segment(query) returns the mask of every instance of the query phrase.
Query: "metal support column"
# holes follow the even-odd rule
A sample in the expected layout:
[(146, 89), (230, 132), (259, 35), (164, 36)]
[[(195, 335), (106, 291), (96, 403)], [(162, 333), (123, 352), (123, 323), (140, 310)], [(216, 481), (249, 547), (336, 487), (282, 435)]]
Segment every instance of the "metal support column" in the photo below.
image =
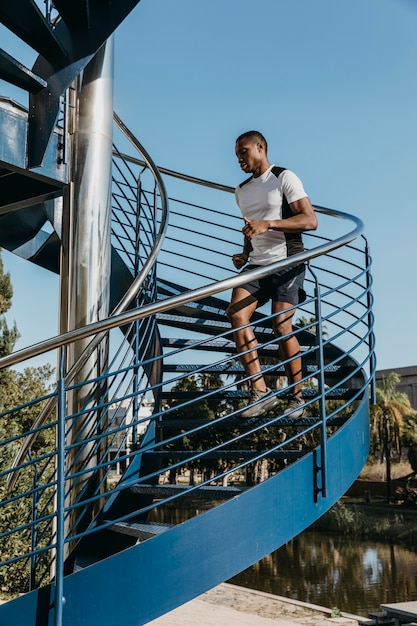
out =
[[(105, 318), (109, 315), (111, 259), (110, 228), (111, 212), (111, 180), (113, 113), (113, 42), (110, 38), (96, 54), (79, 79), (75, 92), (70, 182), (69, 191), (64, 201), (61, 272), (61, 308), (60, 331), (65, 332)], [(77, 387), (68, 393), (68, 415), (82, 413), (67, 423), (67, 445), (71, 446), (104, 430), (103, 417), (95, 407), (105, 393), (105, 383), (101, 381)], [(66, 473), (71, 475), (77, 472), (85, 472), (75, 480), (67, 479), (66, 490), (66, 506), (73, 504), (76, 500), (83, 499), (96, 492), (101, 477), (95, 477), (93, 486), (92, 470), (99, 462), (100, 450), (94, 442), (70, 449), (66, 461)], [(101, 376), (106, 369), (108, 361), (108, 340), (104, 339), (81, 369), (72, 383), (76, 385)], [(85, 526), (94, 514), (94, 509), (85, 510), (75, 510), (67, 517), (65, 534)], [(67, 372), (83, 351), (90, 339), (78, 342), (68, 348)]]

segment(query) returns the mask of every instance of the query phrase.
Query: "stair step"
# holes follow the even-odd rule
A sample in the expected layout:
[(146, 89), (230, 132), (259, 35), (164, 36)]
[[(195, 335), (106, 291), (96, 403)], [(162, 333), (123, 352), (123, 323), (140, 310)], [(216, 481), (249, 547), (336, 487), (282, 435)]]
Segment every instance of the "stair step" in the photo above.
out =
[[(207, 367), (205, 364), (174, 364), (166, 363), (163, 368), (165, 372), (182, 373), (193, 373), (194, 371), (203, 369), (204, 373), (235, 374), (244, 374), (244, 367), (239, 363), (222, 363)], [(260, 365), (263, 371), (268, 370), (267, 375), (277, 376), (286, 375), (284, 364), (278, 363), (273, 370), (269, 369), (267, 365)], [(309, 364), (303, 365), (303, 371), (307, 374), (316, 374), (318, 369), (317, 365)], [(342, 367), (341, 365), (331, 365), (325, 368), (325, 373), (335, 373), (340, 371)]]
[[(231, 330), (231, 326), (227, 319), (225, 314), (218, 319), (218, 315), (215, 320), (213, 315), (205, 314), (203, 307), (184, 314), (166, 313), (161, 313), (156, 316), (159, 323), (163, 325), (184, 330), (191, 330), (208, 334), (217, 334), (222, 330), (226, 332)], [(265, 320), (261, 317), (256, 320), (254, 318), (252, 327), (260, 343), (270, 341), (274, 337), (272, 329), (271, 320)], [(299, 339), (300, 343), (304, 343), (309, 346), (314, 346), (317, 342), (315, 334), (304, 330), (294, 325), (294, 329), (298, 331)]]
[(187, 450), (165, 450), (148, 452), (144, 452), (143, 456), (147, 458), (173, 459), (186, 460), (197, 456), (203, 459), (240, 459), (249, 460), (257, 458), (262, 454), (262, 458), (276, 459), (281, 460), (287, 459), (294, 460), (301, 458), (311, 451), (310, 449), (296, 450), (276, 450), (272, 451), (250, 450), (215, 450), (206, 452)]
[[(269, 419), (262, 416), (258, 419), (252, 418), (248, 424), (247, 420), (240, 418), (204, 420), (205, 419), (173, 419), (165, 418), (157, 422), (157, 427), (175, 430), (190, 430), (204, 426), (208, 427), (212, 427), (217, 430), (222, 429), (232, 429), (253, 428), (260, 425), (263, 425), (269, 428), (274, 427), (278, 428), (287, 427), (302, 427), (306, 428), (321, 423), (320, 417), (305, 417), (299, 418), (283, 417), (269, 425)], [(342, 426), (348, 418), (336, 416), (327, 420), (327, 426)]]
[[(187, 400), (199, 398), (203, 400), (220, 399), (237, 400), (250, 398), (250, 390), (240, 390), (223, 389), (221, 388), (208, 396), (206, 391), (186, 391), (174, 390), (162, 392), (161, 397), (164, 399), (178, 399)], [(352, 397), (355, 391), (349, 388), (339, 387), (327, 392), (326, 399), (344, 399)], [(313, 399), (319, 396), (316, 389), (307, 387), (303, 389), (302, 394), (305, 399)], [(288, 393), (280, 392), (279, 398), (284, 398), (288, 397)]]
[(162, 337), (162, 343), (163, 347), (176, 348), (189, 348), (194, 347), (197, 349), (212, 351), (220, 351), (235, 352), (235, 341), (225, 339), (223, 340), (210, 340), (196, 346), (196, 340), (178, 338)]
[[(200, 351), (232, 354), (236, 354), (236, 346), (233, 340), (224, 339), (210, 340), (202, 342), (198, 342), (195, 340), (189, 339), (162, 337), (162, 346), (171, 349), (195, 349)], [(271, 356), (271, 354), (277, 355), (277, 344), (269, 344), (271, 345), (259, 346), (258, 349), (258, 354), (264, 356)], [(303, 347), (301, 347), (301, 351), (304, 351)]]
[[(196, 326), (201, 327), (201, 326), (215, 328), (217, 333), (221, 329), (226, 331), (231, 330), (230, 322), (227, 321), (224, 313), (222, 319), (210, 319), (204, 316), (204, 309), (195, 309), (195, 315), (192, 316), (188, 315), (178, 315), (170, 313), (160, 313), (156, 316), (159, 323), (171, 325), (178, 328), (185, 327), (189, 329)], [(263, 329), (257, 328), (257, 331), (268, 332), (268, 329)], [(272, 328), (271, 331), (267, 334), (272, 334)], [(197, 327), (196, 332), (200, 331)]]
[[(221, 330), (227, 331), (231, 330), (231, 324), (227, 319), (224, 311), (219, 319), (205, 314), (204, 307), (199, 307), (190, 311), (185, 314), (165, 313), (161, 313), (157, 314), (157, 319), (159, 323), (179, 328), (190, 330), (197, 326), (204, 327), (202, 332), (207, 332), (207, 330), (213, 330), (216, 334)], [(262, 335), (265, 342), (273, 338), (273, 333), (270, 319), (265, 321), (261, 319), (253, 322), (253, 330), (257, 336)], [(196, 328), (195, 331), (200, 333), (200, 328)]]
[(92, 555), (88, 554), (81, 554), (77, 556), (73, 567), (73, 571), (76, 572), (80, 571), (93, 564), (97, 561), (96, 557)]
[[(162, 499), (172, 496), (170, 495), (185, 494), (190, 490), (190, 486), (176, 485), (167, 484), (163, 485), (141, 484), (140, 483), (129, 487), (129, 491), (138, 494), (152, 495), (153, 497)], [(204, 485), (196, 489), (196, 485), (192, 487), (192, 493), (193, 497), (197, 497), (215, 499), (223, 499), (231, 498), (242, 493), (243, 489), (236, 487), (228, 487), (220, 486)]]
[(37, 91), (42, 88), (47, 86), (47, 83), (39, 76), (35, 74), (30, 70), (4, 51), (0, 49), (0, 78), (17, 86), (28, 91)]
[[(161, 534), (173, 527), (174, 525), (157, 522), (147, 522), (143, 523), (131, 522), (126, 522), (117, 522), (111, 525), (110, 529), (116, 532), (135, 537), (141, 540), (143, 540), (151, 538)], [(104, 523), (108, 523), (106, 520)]]
[[(192, 349), (232, 354), (236, 354), (236, 349), (235, 342), (231, 339), (214, 339), (201, 342), (194, 339), (190, 339), (167, 337), (162, 337), (162, 346), (167, 348), (174, 349), (188, 348)], [(277, 343), (258, 346), (258, 354), (270, 357), (271, 353), (277, 356)], [(307, 332), (300, 339), (300, 351), (303, 353), (315, 346), (315, 341), (306, 341)], [(328, 345), (325, 348), (326, 361), (340, 356), (340, 351), (333, 346)], [(314, 350), (309, 353), (312, 359), (316, 358)], [(273, 337), (269, 336), (264, 338), (266, 341), (270, 341)], [(262, 341), (262, 336), (258, 338)], [(188, 327), (187, 330), (193, 330)], [(314, 340), (314, 335), (311, 336)]]
[[(54, 61), (57, 67), (61, 59), (66, 57), (65, 50), (54, 29), (45, 18), (36, 3), (19, 3), (3, 2), (1, 7), (2, 21), (14, 33), (23, 41), (52, 63)], [(25, 8), (18, 9), (20, 5)]]

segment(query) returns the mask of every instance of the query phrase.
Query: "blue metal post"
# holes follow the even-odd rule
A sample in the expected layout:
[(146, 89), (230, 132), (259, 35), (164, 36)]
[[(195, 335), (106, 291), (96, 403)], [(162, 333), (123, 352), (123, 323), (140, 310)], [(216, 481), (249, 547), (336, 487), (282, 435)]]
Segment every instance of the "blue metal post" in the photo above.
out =
[[(31, 553), (32, 551), (31, 561), (30, 580), (29, 587), (31, 591), (36, 587), (36, 557), (35, 553), (37, 541), (38, 527), (37, 519), (38, 515), (38, 498), (39, 474), (36, 463), (33, 463), (34, 470), (33, 485), (32, 508), (32, 514), (33, 522), (31, 534)], [(33, 458), (30, 449), (28, 455), (30, 461), (33, 462)]]
[(373, 331), (373, 326), (374, 318), (372, 310), (373, 299), (371, 291), (371, 284), (372, 284), (370, 271), (370, 267), (372, 262), (367, 239), (363, 237), (365, 241), (365, 251), (366, 269), (367, 267), (366, 276), (367, 296), (368, 318), (368, 326), (371, 331), (369, 336), (370, 366), (371, 381), (370, 382), (370, 400), (371, 404), (376, 404), (376, 390), (375, 373), (376, 367), (375, 344), (375, 337)]
[(327, 497), (327, 478), (326, 474), (327, 462), (327, 433), (326, 429), (327, 421), (327, 417), (325, 393), (324, 358), (324, 354), (322, 330), (321, 295), (317, 277), (310, 267), (310, 271), (314, 279), (315, 283), (314, 293), (315, 299), (316, 332), (317, 342), (317, 371), (319, 398), (319, 406), (321, 421), (321, 445), (320, 449), (321, 463), (321, 492), (323, 497)]
[(65, 356), (65, 347), (60, 348), (59, 368), (58, 391), (58, 413), (57, 436), (57, 465), (56, 470), (57, 478), (56, 521), (56, 563), (55, 586), (55, 603), (54, 626), (62, 626), (63, 622), (63, 608), (65, 603), (65, 599), (63, 594), (64, 564), (64, 541), (65, 537), (64, 533), (65, 513), (65, 419), (66, 415), (65, 400), (65, 378), (64, 374)]

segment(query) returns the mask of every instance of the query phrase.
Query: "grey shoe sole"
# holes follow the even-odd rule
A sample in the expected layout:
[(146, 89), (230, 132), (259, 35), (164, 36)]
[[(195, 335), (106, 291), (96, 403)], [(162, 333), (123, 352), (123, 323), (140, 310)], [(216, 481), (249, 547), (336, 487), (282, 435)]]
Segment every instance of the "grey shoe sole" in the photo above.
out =
[(272, 409), (278, 405), (278, 401), (275, 395), (268, 394), (263, 401), (262, 400), (255, 405), (243, 410), (239, 415), (239, 418), (246, 419), (253, 418), (259, 416), (268, 411)]
[(306, 416), (305, 413), (305, 405), (303, 404), (296, 407), (292, 408), (287, 408), (284, 413), (283, 415), (292, 418), (298, 418)]

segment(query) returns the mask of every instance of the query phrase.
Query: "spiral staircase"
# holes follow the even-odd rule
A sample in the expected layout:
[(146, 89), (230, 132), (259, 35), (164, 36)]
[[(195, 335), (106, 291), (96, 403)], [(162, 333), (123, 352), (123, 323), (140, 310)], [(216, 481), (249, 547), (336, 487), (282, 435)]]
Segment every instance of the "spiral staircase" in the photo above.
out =
[[(271, 314), (263, 307), (253, 318), (265, 375), (281, 402), (280, 408), (248, 423), (238, 416), (248, 396), (248, 381), (241, 368), (225, 313), (231, 290), (243, 280), (230, 266), (230, 254), (241, 247), (241, 227), (231, 188), (155, 166), (149, 154), (115, 113), (112, 179), (110, 304), (107, 316), (0, 359), (0, 369), (20, 364), (36, 355), (47, 354), (59, 364), (51, 392), (28, 403), (37, 414), (32, 426), (0, 442), (0, 458), (13, 460), (1, 466), (0, 519), (7, 520), (10, 510), (20, 507), (29, 514), (12, 525), (1, 524), (0, 580), (5, 581), (11, 568), (22, 568), (22, 594), (0, 606), (0, 626), (82, 625), (137, 626), (146, 623), (237, 574), (294, 537), (325, 513), (348, 489), (366, 462), (369, 442), (369, 405), (375, 369), (370, 259), (361, 221), (352, 216), (318, 206), (320, 230), (305, 237), (306, 251), (276, 265), (281, 268), (305, 261), (307, 299), (297, 310), (293, 332), (301, 343), (304, 393), (308, 416), (300, 419), (284, 413), (285, 400), (291, 392), (271, 329)], [(0, 50), (0, 77), (29, 92), (29, 109), (7, 98), (0, 99), (1, 136), (0, 157), (0, 246), (55, 273), (65, 271), (60, 261), (66, 192), (72, 173), (70, 163), (70, 130), (76, 81), (120, 23), (138, 2), (48, 1), (45, 17), (33, 0), (2, 2), (0, 21), (40, 54), (32, 69)], [(95, 359), (104, 341), (109, 347), (107, 360), (93, 376), (80, 378), (88, 359)], [(81, 354), (68, 366), (68, 348), (84, 339), (88, 341)], [(17, 420), (27, 406), (10, 407), (0, 418)], [(71, 413), (71, 394), (83, 390), (84, 404)], [(7, 544), (18, 539), (26, 548), (13, 555)], [(45, 434), (56, 443), (40, 449), (35, 442)]]

